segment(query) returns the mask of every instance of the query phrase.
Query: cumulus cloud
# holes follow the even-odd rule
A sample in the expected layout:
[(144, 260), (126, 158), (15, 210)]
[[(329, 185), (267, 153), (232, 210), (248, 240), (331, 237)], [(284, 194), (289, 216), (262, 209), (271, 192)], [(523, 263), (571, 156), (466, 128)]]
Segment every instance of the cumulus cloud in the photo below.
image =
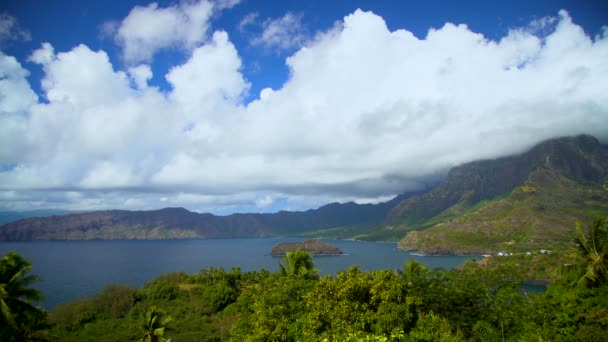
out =
[(234, 6), (238, 1), (232, 0), (217, 1), (200, 0), (196, 1), (183, 1), (175, 5), (165, 7), (161, 7), (155, 2), (145, 6), (135, 6), (124, 20), (118, 24), (114, 22), (107, 22), (102, 25), (102, 35), (114, 35), (117, 43), (122, 47), (124, 59), (129, 63), (150, 62), (157, 51), (169, 48), (178, 48), (190, 50), (204, 42), (210, 26), (210, 18), (217, 11)]
[[(46, 101), (40, 101), (28, 86), (26, 69), (13, 57), (0, 55), (0, 184), (0, 207), (109, 208), (115, 207), (144, 208), (183, 205), (194, 210), (224, 213), (241, 208), (260, 210), (278, 205), (278, 198), (289, 208), (311, 207), (334, 201), (358, 200), (365, 203), (384, 200), (403, 191), (424, 187), (454, 165), (482, 158), (492, 158), (520, 152), (538, 142), (551, 137), (588, 133), (608, 142), (608, 36), (590, 37), (562, 10), (555, 19), (545, 20), (551, 31), (540, 34), (535, 24), (513, 30), (496, 42), (470, 30), (467, 26), (448, 23), (419, 39), (405, 29), (390, 31), (382, 18), (370, 12), (356, 11), (285, 60), (290, 70), (290, 78), (280, 89), (264, 89), (257, 100), (245, 104), (243, 98), (250, 85), (241, 72), (242, 60), (226, 32), (217, 31), (190, 50), (188, 59), (164, 75), (171, 89), (164, 90), (148, 85), (154, 71), (145, 63), (118, 71), (104, 51), (94, 51), (82, 44), (66, 52), (55, 52), (51, 44), (45, 44), (29, 58), (42, 66), (45, 76), (41, 83)], [(156, 12), (159, 8), (149, 6), (138, 10)]]
[(148, 81), (153, 77), (153, 73), (149, 65), (143, 64), (130, 68), (128, 72), (130, 77), (135, 84), (138, 89), (145, 89), (148, 85)]
[(16, 160), (22, 152), (30, 147), (28, 141), (21, 135), (28, 127), (27, 115), (29, 110), (38, 100), (37, 95), (32, 91), (26, 78), (29, 74), (14, 57), (6, 55), (0, 51), (0, 164), (13, 165), (12, 161)]

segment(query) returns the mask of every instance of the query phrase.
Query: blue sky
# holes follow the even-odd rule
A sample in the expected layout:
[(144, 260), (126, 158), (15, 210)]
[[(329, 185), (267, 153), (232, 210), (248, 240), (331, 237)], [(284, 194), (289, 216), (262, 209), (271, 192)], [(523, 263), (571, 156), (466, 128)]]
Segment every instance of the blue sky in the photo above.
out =
[[(257, 13), (259, 20), (277, 19), (288, 13), (293, 13), (301, 17), (302, 33), (309, 36), (332, 27), (334, 23), (358, 8), (381, 15), (390, 30), (405, 28), (418, 37), (424, 37), (431, 27), (439, 28), (447, 22), (468, 24), (472, 31), (481, 33), (489, 39), (498, 39), (507, 34), (509, 29), (528, 25), (532, 20), (556, 15), (560, 9), (567, 9), (573, 20), (592, 36), (600, 33), (602, 27), (608, 23), (608, 4), (604, 1), (463, 1), (459, 2), (433, 1), (316, 1), (243, 1), (229, 10), (218, 14), (212, 21), (213, 28), (227, 31), (244, 61), (243, 71), (252, 84), (248, 100), (255, 98), (264, 87), (279, 88), (288, 77), (288, 69), (284, 63), (285, 57), (296, 51), (299, 46), (271, 51), (250, 44), (252, 37), (259, 32), (259, 26), (245, 32), (239, 30), (239, 24), (247, 14)], [(104, 22), (123, 19), (134, 6), (148, 6), (151, 1), (105, 1), (91, 2), (74, 0), (65, 1), (9, 0), (2, 9), (19, 20), (21, 26), (31, 34), (31, 41), (9, 44), (5, 51), (23, 61), (45, 41), (52, 42), (57, 51), (66, 51), (79, 44), (83, 43), (94, 49), (104, 49), (117, 65), (121, 67), (120, 51), (110, 37), (103, 37), (100, 31)], [(186, 57), (182, 52), (166, 51), (156, 57), (155, 69), (166, 71), (178, 61), (183, 61)], [(32, 87), (36, 87), (42, 74), (40, 69), (31, 68)], [(153, 79), (159, 86), (167, 87), (161, 72)], [(178, 1), (157, 1), (160, 7), (167, 7)]]
[(380, 202), (406, 190), (423, 188), (442, 176), (450, 167), (469, 161), (517, 153), (544, 139), (587, 132), (605, 141), (608, 113), (606, 74), (608, 9), (606, 1), (355, 1), (149, 1), (6, 1), (0, 4), (0, 207), (5, 210), (52, 209), (90, 210), (111, 208), (148, 209), (173, 206), (218, 213), (307, 209), (334, 201)]

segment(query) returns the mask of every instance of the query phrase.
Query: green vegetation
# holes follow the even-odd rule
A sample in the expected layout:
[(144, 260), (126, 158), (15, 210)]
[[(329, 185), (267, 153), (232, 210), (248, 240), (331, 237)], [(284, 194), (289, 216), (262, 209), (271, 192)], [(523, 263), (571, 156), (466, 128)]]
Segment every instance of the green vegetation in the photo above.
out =
[(42, 340), (47, 340), (48, 336), (46, 330), (46, 313), (41, 309), (33, 304), (42, 298), (42, 294), (37, 290), (28, 287), (32, 284), (40, 280), (37, 276), (28, 274), (32, 267), (30, 263), (14, 252), (4, 255), (0, 261), (0, 335), (3, 341)]
[(538, 283), (553, 283), (560, 279), (560, 277), (579, 261), (576, 252), (572, 249), (563, 249), (545, 253), (539, 252), (521, 253), (510, 255), (486, 257), (477, 262), (482, 265), (487, 269), (495, 269), (501, 267), (507, 267), (512, 269), (524, 278), (527, 282)]
[(376, 223), (374, 224), (364, 224), (341, 226), (327, 229), (323, 229), (298, 233), (292, 235), (297, 237), (312, 238), (324, 238), (347, 239), (354, 239), (364, 241), (387, 241), (398, 242), (409, 230), (403, 226), (393, 225), (381, 225)]
[(569, 222), (581, 221), (589, 224), (597, 214), (604, 216), (608, 211), (608, 193), (602, 187), (600, 183), (575, 181), (546, 168), (539, 168), (533, 172), (524, 184), (515, 188), (507, 195), (480, 202), (468, 207), (461, 203), (454, 205), (438, 215), (416, 225), (410, 226), (411, 231), (400, 242), (400, 248), (415, 250), (428, 254), (492, 254), (500, 252), (522, 253), (544, 249), (553, 250), (564, 249), (570, 245), (575, 230)]
[(285, 254), (285, 264), (281, 263), (279, 264), (280, 268), (280, 271), (283, 276), (298, 276), (298, 277), (314, 279), (318, 277), (318, 271), (314, 269), (314, 265), (313, 260), (310, 254), (304, 251), (298, 249), (294, 251), (290, 251)]
[(579, 222), (576, 226), (578, 235), (575, 239), (576, 244), (580, 251), (580, 254), (584, 260), (583, 266), (577, 283), (587, 287), (597, 287), (608, 282), (608, 225), (605, 219), (596, 219), (585, 232), (583, 228)]
[(144, 331), (143, 337), (141, 338), (141, 342), (154, 342), (165, 341), (164, 337), (169, 323), (172, 319), (170, 316), (166, 316), (165, 312), (156, 308), (157, 307), (153, 306), (149, 308), (144, 316), (143, 321), (142, 327)]
[[(311, 256), (301, 250), (287, 253), (278, 273), (265, 271), (253, 272), (207, 268), (195, 274), (176, 272), (159, 277), (139, 289), (114, 285), (108, 286), (94, 297), (69, 303), (53, 309), (48, 316), (48, 325), (43, 311), (29, 305), (19, 306), (9, 299), (22, 292), (7, 292), (2, 298), (11, 310), (2, 310), (2, 336), (9, 336), (9, 341), (28, 341), (49, 336), (62, 341), (278, 341), (603, 341), (608, 340), (608, 257), (608, 225), (606, 220), (597, 220), (585, 227), (578, 225), (577, 252), (573, 249), (541, 254), (525, 254), (471, 261), (454, 270), (430, 269), (413, 260), (408, 260), (400, 270), (379, 270), (363, 272), (355, 265), (333, 276), (318, 277)], [(10, 288), (3, 281), (20, 278), (17, 288), (25, 289), (24, 273), (32, 266), (12, 252), (2, 259), (2, 289)], [(545, 293), (528, 294), (519, 287), (527, 279), (549, 279), (553, 281)], [(41, 313), (39, 321), (28, 321), (30, 309)], [(41, 327), (50, 327), (49, 335), (34, 335)], [(13, 272), (12, 264), (24, 272)], [(12, 319), (16, 324), (5, 324)]]

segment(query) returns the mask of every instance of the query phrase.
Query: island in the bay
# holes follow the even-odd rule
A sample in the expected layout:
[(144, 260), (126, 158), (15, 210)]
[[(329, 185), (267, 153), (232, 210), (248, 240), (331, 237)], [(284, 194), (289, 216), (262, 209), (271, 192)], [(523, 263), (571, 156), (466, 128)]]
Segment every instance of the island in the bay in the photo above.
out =
[(331, 244), (327, 243), (314, 239), (308, 239), (308, 240), (297, 242), (284, 242), (277, 244), (272, 248), (271, 255), (276, 256), (280, 256), (285, 255), (288, 251), (302, 250), (307, 252), (313, 255), (336, 255), (343, 254), (341, 249)]

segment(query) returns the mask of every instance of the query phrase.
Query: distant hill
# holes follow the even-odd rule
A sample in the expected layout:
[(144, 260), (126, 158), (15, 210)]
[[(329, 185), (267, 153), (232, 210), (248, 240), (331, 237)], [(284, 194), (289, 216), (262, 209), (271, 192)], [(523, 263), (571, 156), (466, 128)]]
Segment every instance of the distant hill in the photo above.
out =
[(41, 210), (19, 211), (0, 211), (0, 225), (26, 218), (35, 217), (43, 217), (55, 215), (64, 215), (72, 213), (79, 213), (79, 211), (58, 210), (51, 209), (47, 210)]
[(399, 247), (434, 254), (472, 254), (501, 251), (524, 251), (529, 249), (558, 247), (567, 244), (574, 232), (573, 227), (575, 221), (589, 222), (594, 216), (608, 216), (608, 147), (600, 144), (593, 136), (583, 136), (554, 139), (539, 144), (523, 154), (498, 159), (472, 162), (453, 168), (443, 182), (426, 192), (402, 194), (390, 201), (378, 204), (332, 203), (313, 210), (298, 212), (283, 211), (271, 214), (236, 214), (225, 216), (195, 213), (182, 208), (170, 208), (148, 211), (113, 210), (23, 219), (0, 226), (0, 241), (33, 240), (140, 239), (218, 238), (284, 236), (355, 238), (370, 240), (401, 240)]
[(46, 240), (134, 239), (162, 239), (207, 238), (258, 237), (295, 235), (305, 231), (325, 229), (340, 226), (366, 223), (381, 222), (393, 206), (409, 195), (400, 195), (391, 201), (379, 204), (334, 203), (323, 206), (317, 209), (300, 212), (283, 211), (272, 214), (237, 214), (221, 216), (191, 212), (183, 208), (169, 208), (147, 211), (107, 210), (87, 213), (28, 218), (9, 223), (0, 227), (0, 241)]

